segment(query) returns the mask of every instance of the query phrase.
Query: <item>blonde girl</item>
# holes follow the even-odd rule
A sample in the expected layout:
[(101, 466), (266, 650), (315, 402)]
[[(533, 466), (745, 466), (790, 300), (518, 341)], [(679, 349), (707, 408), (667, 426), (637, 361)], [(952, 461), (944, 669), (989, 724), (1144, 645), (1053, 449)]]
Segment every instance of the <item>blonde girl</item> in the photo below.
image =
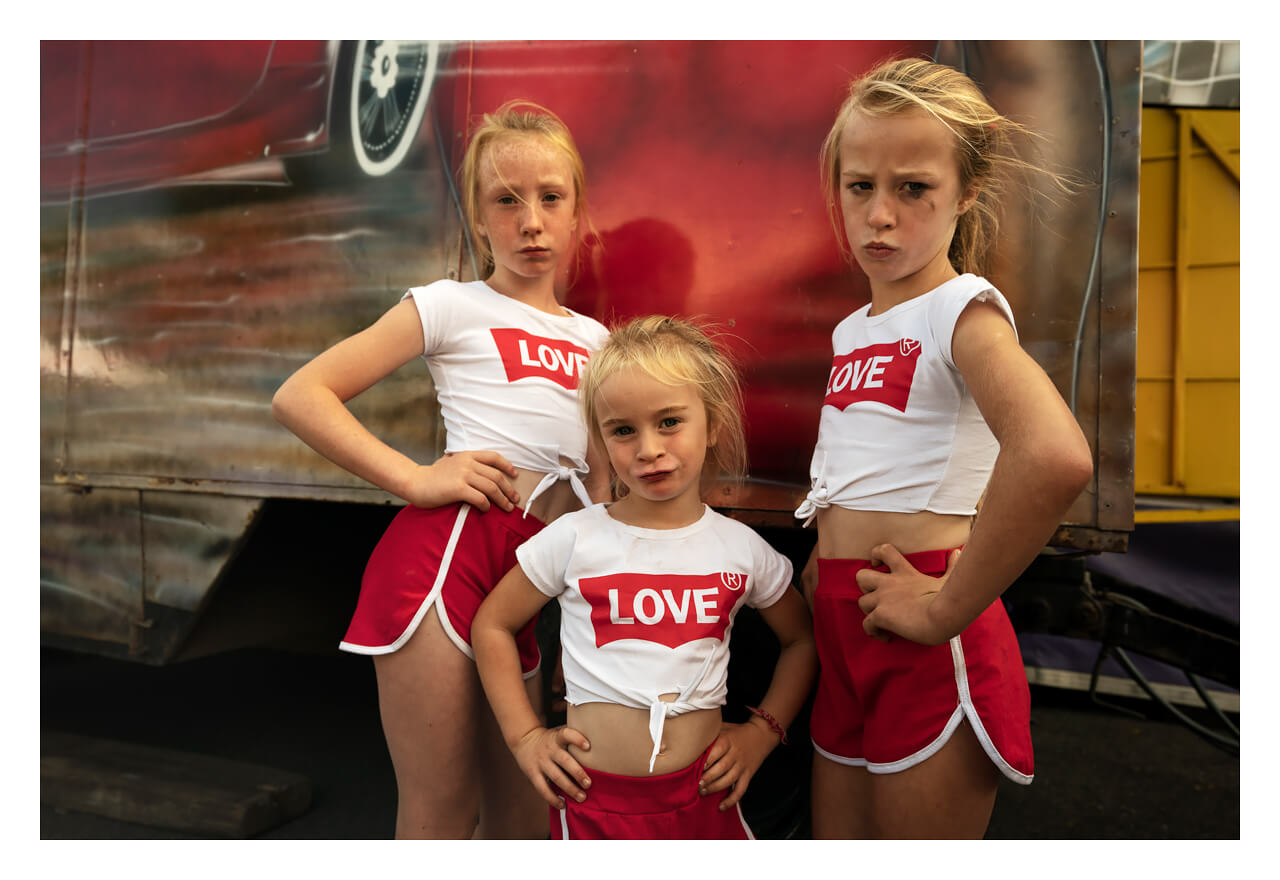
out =
[(803, 577), (813, 610), (821, 672), (810, 729), (815, 747), (812, 794), (814, 837), (981, 837), (988, 825), (1000, 773), (1021, 784), (1033, 779), (1028, 690), (1017, 643), (999, 597), (1041, 549), (1091, 475), (1091, 452), (1074, 418), (1050, 380), (1018, 344), (1012, 312), (1001, 293), (981, 275), (998, 230), (999, 183), (1015, 159), (1009, 148), (1014, 124), (994, 111), (968, 76), (920, 59), (885, 63), (853, 82), (822, 149), (823, 178), (840, 246), (868, 279), (872, 301), (837, 325), (807, 499), (795, 515), (817, 522), (818, 544)]
[[(564, 516), (517, 550), (518, 564), (482, 605), (473, 630), (481, 678), (505, 738), (518, 764), (550, 807), (552, 837), (567, 839), (751, 838), (739, 802), (761, 762), (780, 741), (808, 694), (816, 668), (809, 614), (799, 592), (791, 588), (792, 566), (754, 531), (709, 509), (702, 499), (713, 477), (741, 475), (746, 463), (737, 377), (729, 361), (698, 328), (677, 319), (650, 316), (617, 328), (589, 365), (581, 390), (585, 417), (595, 443), (607, 451), (620, 499)], [(562, 654), (568, 704), (567, 726), (547, 730), (521, 688), (515, 635), (552, 597), (560, 601)], [(746, 724), (723, 724), (719, 708), (725, 701), (729, 643), (734, 617), (743, 606), (755, 607), (779, 639), (781, 651), (769, 689)]]
[[(485, 595), (514, 563), (516, 546), (562, 514), (608, 495), (604, 468), (588, 465), (587, 435), (576, 406), (582, 366), (608, 333), (601, 323), (562, 307), (556, 299), (556, 273), (576, 247), (578, 229), (587, 221), (583, 163), (567, 127), (554, 114), (535, 104), (513, 100), (485, 117), (469, 142), (460, 175), (467, 224), (485, 267), (485, 279), (467, 283), (443, 280), (410, 290), (372, 326), (338, 343), (302, 367), (281, 386), (272, 403), (277, 419), (329, 460), (408, 502), (386, 531), (367, 565), (354, 618), (340, 648), (374, 657), (382, 722), (398, 785), (396, 837), (545, 837), (541, 807), (501, 740), (477, 678), (471, 646), (471, 620)], [(424, 358), (432, 374), (447, 434), (444, 456), (428, 465), (414, 461), (370, 434), (345, 407), (346, 402), (417, 356)], [(519, 632), (519, 681), (537, 706), (539, 655), (531, 624)]]

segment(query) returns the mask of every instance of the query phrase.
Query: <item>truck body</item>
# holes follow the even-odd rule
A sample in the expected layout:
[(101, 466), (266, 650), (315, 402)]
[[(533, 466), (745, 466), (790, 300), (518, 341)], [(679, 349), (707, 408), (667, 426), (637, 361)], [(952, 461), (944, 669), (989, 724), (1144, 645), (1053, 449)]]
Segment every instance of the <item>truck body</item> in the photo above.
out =
[[(364, 560), (401, 501), (324, 461), (271, 418), (270, 397), (288, 375), (320, 351), (373, 322), (410, 287), (441, 278), (471, 280), (478, 272), (459, 206), (456, 173), (470, 127), (480, 114), (515, 96), (551, 107), (570, 125), (586, 163), (592, 224), (564, 281), (566, 305), (609, 323), (646, 313), (681, 313), (726, 330), (744, 375), (751, 473), (743, 484), (717, 486), (708, 503), (756, 528), (801, 564), (814, 538), (791, 514), (805, 493), (835, 323), (869, 299), (865, 279), (841, 260), (818, 181), (818, 150), (851, 77), (890, 55), (933, 57), (973, 74), (998, 109), (1037, 132), (1039, 157), (1082, 182), (1067, 196), (1028, 176), (1029, 198), (1014, 199), (990, 276), (1012, 303), (1022, 344), (1052, 378), (1077, 417), (1094, 454), (1095, 474), (1050, 543), (1055, 553), (1123, 552), (1135, 522), (1135, 452), (1151, 439), (1135, 430), (1134, 411), (1158, 411), (1163, 398), (1135, 372), (1146, 351), (1137, 335), (1142, 45), (1136, 41), (781, 41), (411, 42), (41, 44), (41, 634), (45, 644), (158, 665), (252, 643), (333, 648), (354, 603)], [(444, 449), (443, 428), (426, 364), (414, 362), (349, 403), (373, 433), (420, 462), (434, 461)], [(398, 110), (381, 107), (389, 147), (351, 108), (378, 91), (388, 68)], [(1172, 373), (1163, 388), (1182, 422), (1201, 405), (1194, 391), (1180, 397)], [(1187, 491), (1175, 468), (1141, 479)], [(1196, 485), (1230, 495), (1229, 469)], [(1193, 445), (1171, 458), (1193, 470), (1202, 453)], [(130, 71), (164, 71), (141, 85)]]

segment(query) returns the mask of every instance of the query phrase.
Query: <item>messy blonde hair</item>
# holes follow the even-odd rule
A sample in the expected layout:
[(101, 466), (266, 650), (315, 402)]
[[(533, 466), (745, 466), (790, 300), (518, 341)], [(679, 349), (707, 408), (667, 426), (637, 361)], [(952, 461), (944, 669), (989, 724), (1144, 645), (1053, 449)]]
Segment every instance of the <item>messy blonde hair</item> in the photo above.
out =
[[(600, 387), (609, 378), (625, 370), (635, 368), (666, 385), (691, 385), (697, 388), (705, 408), (709, 435), (715, 432), (716, 440), (710, 451), (701, 477), (704, 492), (716, 478), (739, 480), (745, 475), (747, 463), (745, 434), (742, 416), (742, 396), (738, 373), (728, 354), (702, 329), (691, 322), (673, 317), (655, 315), (637, 318), (613, 329), (602, 347), (588, 361), (579, 389), (582, 412), (592, 441), (605, 450), (604, 438), (599, 428), (597, 398)], [(620, 483), (614, 488), (619, 498), (626, 494), (626, 487)]]
[(566, 124), (553, 112), (539, 104), (523, 99), (513, 99), (504, 103), (491, 113), (484, 114), (480, 124), (472, 134), (459, 169), (461, 202), (471, 239), (483, 268), (482, 276), (487, 277), (495, 267), (489, 243), (478, 231), (480, 195), (479, 190), (479, 167), (489, 148), (500, 141), (531, 135), (541, 136), (564, 153), (570, 164), (575, 196), (575, 217), (581, 226), (595, 231), (587, 211), (587, 193), (585, 167), (575, 142)]
[[(955, 135), (961, 195), (976, 187), (979, 192), (973, 205), (959, 217), (947, 257), (960, 273), (985, 274), (999, 227), (1000, 202), (1009, 173), (1016, 169), (1042, 171), (1017, 156), (1013, 136), (1031, 136), (1028, 130), (994, 110), (977, 85), (967, 75), (951, 67), (919, 59), (902, 59), (883, 63), (850, 83), (849, 91), (821, 148), (822, 183), (831, 219), (844, 257), (852, 262), (853, 256), (844, 234), (840, 195), (840, 148), (843, 131), (854, 113), (880, 118), (921, 109), (936, 118)], [(1064, 178), (1050, 175), (1061, 188), (1067, 188)]]

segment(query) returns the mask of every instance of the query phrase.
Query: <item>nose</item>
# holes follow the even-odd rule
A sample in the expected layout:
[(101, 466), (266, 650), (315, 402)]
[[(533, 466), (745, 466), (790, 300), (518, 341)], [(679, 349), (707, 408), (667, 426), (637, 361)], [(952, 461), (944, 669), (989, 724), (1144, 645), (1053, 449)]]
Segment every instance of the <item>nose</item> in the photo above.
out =
[(639, 439), (638, 457), (645, 461), (652, 461), (662, 456), (663, 452), (661, 438), (656, 431), (641, 431)]
[(876, 229), (892, 228), (896, 221), (895, 207), (892, 198), (892, 194), (877, 190), (871, 195), (868, 207), (867, 221), (869, 226)]
[(535, 233), (541, 231), (542, 227), (542, 222), (540, 206), (537, 202), (524, 202), (520, 213), (521, 231), (527, 233)]

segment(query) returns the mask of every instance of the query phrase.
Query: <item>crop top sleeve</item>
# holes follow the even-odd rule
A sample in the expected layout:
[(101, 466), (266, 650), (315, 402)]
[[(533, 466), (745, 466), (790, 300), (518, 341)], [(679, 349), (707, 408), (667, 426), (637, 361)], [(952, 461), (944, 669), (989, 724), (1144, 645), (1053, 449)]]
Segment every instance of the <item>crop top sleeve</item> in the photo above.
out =
[(985, 279), (968, 274), (953, 278), (933, 290), (871, 317), (868, 305), (844, 319), (833, 332), (833, 359), (819, 423), (819, 434), (810, 468), (811, 490), (795, 515), (809, 523), (820, 509), (833, 504), (856, 510), (974, 514), (999, 448), (953, 360), (952, 339), (958, 316), (975, 299), (994, 303), (1013, 326), (1013, 314), (1003, 295)]
[[(750, 528), (704, 507), (704, 515), (689, 527), (667, 530), (644, 529), (618, 522), (608, 514), (606, 505), (599, 504), (558, 518), (516, 550), (520, 568), (538, 590), (559, 600), (561, 611), (561, 648), (567, 700), (572, 704), (607, 702), (648, 710), (654, 750), (649, 759), (652, 771), (666, 716), (722, 706), (727, 691), (728, 649), (733, 622), (741, 606), (770, 607), (791, 587), (792, 564)], [(674, 702), (659, 701), (660, 694), (679, 694)]]
[(577, 392), (583, 366), (608, 335), (607, 329), (597, 321), (566, 309), (563, 315), (548, 314), (495, 291), (482, 281), (466, 283), (444, 280), (408, 290), (403, 298), (413, 301), (422, 324), (424, 357), (432, 376), (446, 432), (445, 453), (491, 449), (505, 456), (513, 465), (548, 475), (525, 502), (526, 511), (536, 496), (557, 479), (569, 480), (584, 505), (591, 504), (579, 477), (586, 474), (587, 433), (580, 414)]

